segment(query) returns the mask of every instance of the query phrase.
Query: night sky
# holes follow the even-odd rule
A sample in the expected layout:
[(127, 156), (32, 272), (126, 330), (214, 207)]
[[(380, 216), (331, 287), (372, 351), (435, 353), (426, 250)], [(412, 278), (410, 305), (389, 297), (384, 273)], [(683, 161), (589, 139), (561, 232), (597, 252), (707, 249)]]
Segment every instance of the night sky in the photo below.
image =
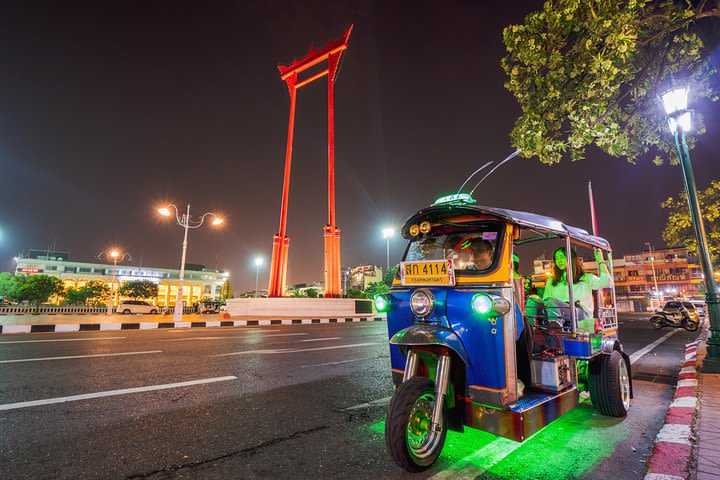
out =
[[(336, 84), (337, 219), (342, 231), (342, 264), (385, 263), (385, 245), (379, 230), (386, 225), (400, 226), (407, 217), (442, 194), (456, 190), (468, 174), (488, 160), (500, 160), (512, 152), (508, 136), (519, 110), (513, 97), (504, 88), (502, 28), (521, 20), (541, 2), (367, 2), (149, 2), (145, 1), (39, 8), (0, 8), (0, 170), (2, 177), (0, 223), (0, 267), (13, 269), (12, 257), (29, 248), (45, 248), (54, 243), (59, 251), (70, 251), (72, 259), (89, 261), (109, 246), (120, 246), (148, 266), (177, 267), (181, 253), (182, 229), (155, 214), (163, 202), (191, 205), (193, 215), (215, 210), (227, 219), (222, 229), (205, 227), (190, 232), (188, 262), (228, 269), (236, 292), (254, 288), (254, 255), (270, 257), (272, 238), (278, 227), (288, 110), (288, 92), (276, 68), (340, 35), (351, 22), (355, 24)], [(593, 180), (600, 230), (619, 254), (641, 250), (647, 240), (660, 247), (665, 215), (658, 202), (682, 189), (680, 167), (651, 165), (652, 155), (634, 165), (591, 150), (586, 161), (544, 167), (535, 159), (516, 158), (500, 169), (475, 193), (479, 203), (547, 214), (589, 229), (587, 182)], [(326, 222), (326, 89), (323, 81), (301, 90), (298, 98), (288, 228), (291, 239), (289, 283), (323, 280), (323, 226)], [(692, 153), (697, 181), (701, 188), (720, 176), (718, 157), (720, 118), (716, 104), (692, 105), (706, 115), (708, 130)], [(397, 262), (405, 242), (396, 237), (391, 248)], [(266, 262), (260, 280), (266, 287), (268, 266)]]

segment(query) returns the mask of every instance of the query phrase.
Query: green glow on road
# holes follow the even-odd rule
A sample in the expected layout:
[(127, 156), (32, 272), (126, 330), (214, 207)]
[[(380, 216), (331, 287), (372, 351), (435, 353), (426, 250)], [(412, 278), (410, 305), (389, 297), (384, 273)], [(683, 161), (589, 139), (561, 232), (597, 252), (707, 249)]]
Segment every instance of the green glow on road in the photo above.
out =
[[(447, 470), (483, 472), (481, 478), (512, 479), (568, 479), (581, 477), (614, 452), (618, 445), (629, 432), (629, 426), (621, 419), (603, 416), (595, 411), (587, 399), (580, 405), (524, 442), (519, 443), (481, 431), (467, 428), (464, 434), (449, 432), (441, 455), (433, 470), (437, 472)], [(372, 431), (384, 433), (384, 420), (368, 426)]]

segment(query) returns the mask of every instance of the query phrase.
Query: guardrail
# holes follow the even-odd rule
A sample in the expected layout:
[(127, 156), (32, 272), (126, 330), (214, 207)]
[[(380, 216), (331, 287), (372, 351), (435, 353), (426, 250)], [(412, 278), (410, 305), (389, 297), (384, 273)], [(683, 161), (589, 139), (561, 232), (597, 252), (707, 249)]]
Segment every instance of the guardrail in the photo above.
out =
[[(0, 306), (0, 315), (24, 315), (28, 314), (33, 315), (58, 315), (56, 314), (65, 315), (71, 314), (74, 315), (102, 315), (107, 313), (107, 307), (71, 306), (49, 306), (43, 305), (39, 306), (17, 305), (8, 305), (6, 306)], [(174, 313), (174, 307), (157, 307), (157, 310), (161, 313), (167, 312)], [(182, 312), (190, 314), (195, 312), (194, 307), (185, 307)], [(115, 313), (114, 307), (112, 312)]]

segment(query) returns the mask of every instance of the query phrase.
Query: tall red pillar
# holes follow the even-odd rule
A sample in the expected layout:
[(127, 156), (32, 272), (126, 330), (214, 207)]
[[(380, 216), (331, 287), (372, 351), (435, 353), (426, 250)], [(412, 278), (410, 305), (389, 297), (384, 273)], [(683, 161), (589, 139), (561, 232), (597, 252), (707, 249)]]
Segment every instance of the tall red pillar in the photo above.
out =
[[(289, 243), (290, 239), (286, 232), (286, 226), (292, 151), (292, 146), (297, 90), (326, 75), (328, 79), (327, 85), (328, 91), (328, 224), (324, 227), (325, 263), (325, 297), (338, 297), (342, 295), (340, 265), (340, 229), (336, 226), (335, 207), (334, 97), (334, 83), (343, 51), (347, 48), (347, 42), (353, 27), (351, 24), (342, 38), (330, 42), (318, 50), (313, 49), (304, 57), (287, 66), (279, 66), (281, 77), (286, 83), (290, 94), (290, 109), (286, 150), (285, 167), (281, 208), (279, 233), (274, 236), (268, 292), (268, 297), (283, 297), (285, 291)], [(316, 65), (324, 60), (328, 60), (328, 68), (305, 79), (298, 82), (298, 74)]]

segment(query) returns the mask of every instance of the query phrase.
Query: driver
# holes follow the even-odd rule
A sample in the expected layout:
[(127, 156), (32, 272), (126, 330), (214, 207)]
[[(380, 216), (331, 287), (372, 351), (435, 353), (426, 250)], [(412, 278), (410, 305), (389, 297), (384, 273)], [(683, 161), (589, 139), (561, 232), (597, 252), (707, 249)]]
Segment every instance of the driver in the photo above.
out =
[(484, 270), (491, 266), (493, 255), (493, 246), (491, 242), (487, 240), (475, 238), (470, 246), (470, 257), (472, 263), (468, 267), (469, 269), (480, 270)]

